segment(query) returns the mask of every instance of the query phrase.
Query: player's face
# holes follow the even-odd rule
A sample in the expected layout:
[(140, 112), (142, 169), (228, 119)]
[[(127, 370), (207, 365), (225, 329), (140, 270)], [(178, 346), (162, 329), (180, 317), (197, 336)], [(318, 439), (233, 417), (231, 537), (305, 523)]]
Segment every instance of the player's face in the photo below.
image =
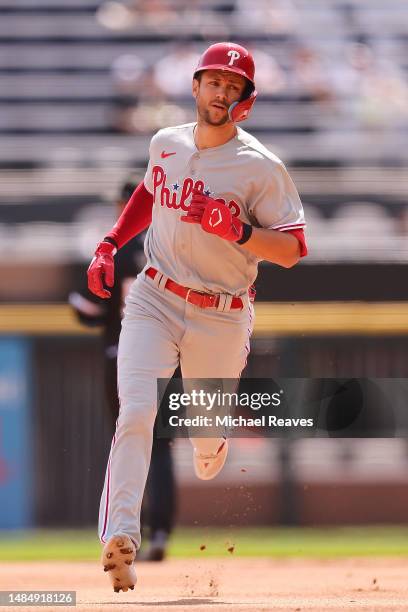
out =
[(213, 126), (221, 126), (230, 121), (228, 114), (228, 108), (234, 101), (239, 101), (245, 89), (246, 83), (244, 77), (230, 72), (219, 70), (207, 70), (200, 73), (202, 74), (200, 82), (194, 79), (193, 84), (193, 94), (196, 99), (197, 110), (200, 118), (206, 123)]

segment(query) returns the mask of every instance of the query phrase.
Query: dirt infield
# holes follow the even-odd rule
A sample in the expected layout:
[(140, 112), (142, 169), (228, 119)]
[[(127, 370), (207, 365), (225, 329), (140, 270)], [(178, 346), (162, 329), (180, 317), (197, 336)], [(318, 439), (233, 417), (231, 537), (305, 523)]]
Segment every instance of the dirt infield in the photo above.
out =
[[(320, 561), (294, 560), (241, 559), (233, 557), (223, 559), (171, 560), (158, 564), (138, 563), (138, 584), (133, 592), (114, 594), (110, 589), (107, 578), (96, 563), (36, 562), (0, 564), (0, 584), (2, 590), (47, 590), (77, 590), (77, 608), (57, 607), (62, 610), (112, 610), (119, 612), (135, 609), (145, 612), (151, 612), (160, 610), (197, 612), (254, 611), (289, 611), (312, 610), (317, 612), (355, 610), (391, 612), (408, 610), (408, 559), (356, 559)], [(51, 610), (43, 607), (19, 608), (21, 610)]]

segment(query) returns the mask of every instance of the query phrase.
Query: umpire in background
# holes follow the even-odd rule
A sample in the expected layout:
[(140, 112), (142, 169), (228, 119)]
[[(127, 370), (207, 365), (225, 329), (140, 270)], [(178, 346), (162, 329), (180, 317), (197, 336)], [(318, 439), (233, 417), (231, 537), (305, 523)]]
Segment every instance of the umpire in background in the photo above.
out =
[[(105, 358), (105, 386), (112, 428), (114, 432), (119, 411), (119, 401), (117, 391), (117, 353), (124, 300), (131, 284), (145, 263), (143, 247), (144, 234), (136, 237), (124, 246), (115, 256), (115, 283), (111, 290), (111, 297), (108, 301), (100, 299), (88, 291), (86, 284), (80, 291), (70, 292), (69, 301), (81, 323), (88, 326), (102, 326)], [(173, 528), (175, 512), (175, 481), (171, 449), (172, 440), (168, 438), (159, 438), (155, 427), (154, 431), (151, 462), (146, 491), (148, 504), (147, 521), (150, 527), (150, 537), (149, 548), (138, 556), (143, 560), (160, 561), (165, 557), (169, 536)], [(118, 203), (118, 215), (122, 212), (138, 183), (135, 178), (124, 183), (120, 192)], [(175, 372), (174, 377), (181, 378), (179, 368)]]

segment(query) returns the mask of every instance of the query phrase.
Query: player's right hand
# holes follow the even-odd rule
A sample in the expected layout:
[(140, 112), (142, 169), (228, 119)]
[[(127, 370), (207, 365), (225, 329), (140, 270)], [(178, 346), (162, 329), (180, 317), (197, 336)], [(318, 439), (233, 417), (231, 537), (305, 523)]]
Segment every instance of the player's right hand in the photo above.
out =
[(95, 255), (90, 264), (87, 272), (88, 278), (88, 289), (94, 294), (104, 299), (111, 297), (111, 292), (103, 287), (105, 286), (112, 287), (114, 283), (114, 261), (113, 257), (117, 250), (115, 246), (109, 242), (103, 241), (97, 245)]

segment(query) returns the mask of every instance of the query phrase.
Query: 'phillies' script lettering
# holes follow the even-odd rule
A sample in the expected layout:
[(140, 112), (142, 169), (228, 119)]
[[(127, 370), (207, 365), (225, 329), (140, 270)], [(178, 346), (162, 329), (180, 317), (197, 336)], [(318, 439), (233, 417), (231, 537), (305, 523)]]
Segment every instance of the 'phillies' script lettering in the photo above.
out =
[[(175, 191), (171, 191), (166, 185), (167, 176), (163, 168), (159, 165), (155, 165), (152, 170), (154, 194), (153, 192), (154, 202), (160, 202), (160, 206), (165, 206), (169, 208), (180, 209), (187, 212), (190, 205), (186, 203), (192, 194), (193, 190), (197, 189), (202, 192), (204, 191), (204, 185), (203, 181), (199, 180), (194, 181), (191, 177), (186, 177), (181, 186), (181, 190)], [(214, 198), (220, 203), (227, 204), (234, 216), (238, 217), (240, 213), (240, 206), (233, 200), (227, 202), (222, 198)], [(156, 200), (156, 194), (159, 194), (159, 200)]]

